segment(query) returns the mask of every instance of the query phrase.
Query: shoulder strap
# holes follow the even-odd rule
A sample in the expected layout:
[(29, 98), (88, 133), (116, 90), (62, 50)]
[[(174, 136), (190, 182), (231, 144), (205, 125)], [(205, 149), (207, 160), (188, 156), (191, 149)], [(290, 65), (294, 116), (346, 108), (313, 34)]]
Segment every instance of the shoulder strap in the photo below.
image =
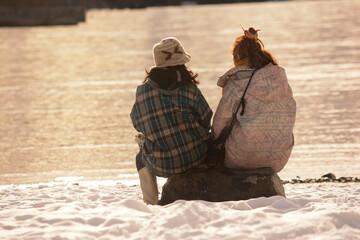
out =
[(240, 102), (232, 116), (232, 120), (229, 126), (228, 124), (221, 132), (218, 138), (215, 140), (214, 141), (215, 144), (220, 144), (224, 143), (230, 134), (231, 131), (236, 121), (236, 115), (241, 105), (242, 107), (241, 116), (243, 116), (245, 107), (245, 94), (256, 71), (260, 69), (257, 69), (252, 72), (252, 73), (245, 89), (241, 98)]
[(253, 71), (251, 75), (247, 85), (245, 89), (241, 98), (241, 100), (239, 106), (238, 106), (236, 111), (234, 115), (234, 119), (240, 107), (240, 105), (242, 106), (242, 110), (240, 114), (242, 116), (243, 116), (245, 109), (245, 95), (252, 79), (255, 73), (258, 69), (257, 69)]

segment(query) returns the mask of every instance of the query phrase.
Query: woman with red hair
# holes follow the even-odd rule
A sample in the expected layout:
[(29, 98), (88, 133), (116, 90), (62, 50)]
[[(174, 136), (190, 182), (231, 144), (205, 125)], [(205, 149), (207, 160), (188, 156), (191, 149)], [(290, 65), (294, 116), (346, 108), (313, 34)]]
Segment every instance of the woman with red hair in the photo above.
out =
[(234, 66), (218, 79), (217, 85), (223, 89), (222, 97), (219, 103), (213, 120), (212, 133), (214, 139), (218, 139), (222, 132), (231, 125), (233, 118), (235, 120), (225, 144), (226, 151), (224, 163), (225, 167), (252, 169), (270, 167), (276, 172), (282, 170), (289, 158), (294, 144), (293, 129), (295, 123), (296, 109), (296, 104), (284, 69), (278, 65), (277, 61), (268, 50), (264, 50), (264, 46), (258, 37), (258, 31), (251, 27), (235, 40), (232, 51)]

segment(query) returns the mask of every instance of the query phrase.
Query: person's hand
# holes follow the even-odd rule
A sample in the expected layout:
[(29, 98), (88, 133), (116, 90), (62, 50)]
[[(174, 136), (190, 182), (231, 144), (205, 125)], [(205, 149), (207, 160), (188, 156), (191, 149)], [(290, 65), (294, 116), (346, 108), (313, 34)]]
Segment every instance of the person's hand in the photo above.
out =
[(140, 148), (141, 148), (142, 144), (143, 145), (145, 138), (145, 136), (141, 133), (139, 133), (135, 135), (135, 140)]

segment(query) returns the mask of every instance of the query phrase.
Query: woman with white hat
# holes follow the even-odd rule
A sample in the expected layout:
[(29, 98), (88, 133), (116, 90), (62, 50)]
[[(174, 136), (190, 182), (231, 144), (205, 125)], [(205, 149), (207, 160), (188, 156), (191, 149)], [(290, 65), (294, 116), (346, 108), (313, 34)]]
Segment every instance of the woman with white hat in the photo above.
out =
[(155, 176), (166, 177), (184, 172), (201, 164), (205, 158), (208, 147), (207, 143), (210, 137), (210, 124), (212, 112), (209, 106), (198, 87), (197, 75), (187, 68), (185, 64), (190, 61), (191, 57), (184, 49), (179, 40), (173, 37), (164, 39), (153, 47), (153, 54), (155, 66), (150, 69), (143, 83), (137, 87), (135, 104), (130, 114), (134, 128), (141, 133), (136, 139), (140, 146), (140, 150), (136, 157), (136, 164), (139, 175), (143, 199), (147, 204), (158, 204), (158, 190)]

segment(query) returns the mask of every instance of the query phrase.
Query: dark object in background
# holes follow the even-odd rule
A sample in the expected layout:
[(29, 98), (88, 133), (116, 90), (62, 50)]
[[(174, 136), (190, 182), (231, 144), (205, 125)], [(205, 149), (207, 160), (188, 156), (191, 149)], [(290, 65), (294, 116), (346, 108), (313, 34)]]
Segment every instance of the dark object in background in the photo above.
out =
[[(58, 25), (65, 25), (76, 24), (85, 21), (86, 15), (86, 11), (89, 9), (102, 9), (106, 8), (111, 9), (138, 8), (143, 8), (155, 6), (178, 6), (187, 1), (179, 0), (0, 0), (0, 26), (25, 26)], [(197, 1), (188, 1), (197, 4), (212, 4), (231, 3), (267, 1), (265, 0), (199, 0)]]
[(333, 173), (329, 173), (324, 175), (323, 174), (322, 178), (328, 178), (332, 180), (335, 180), (336, 178), (336, 177)]
[(76, 24), (80, 22), (84, 22), (86, 17), (86, 13), (84, 9), (79, 7), (73, 8), (65, 8), (58, 7), (54, 8), (30, 8), (32, 9), (18, 8), (11, 9), (9, 8), (0, 8), (0, 26), (37, 26), (60, 25), (71, 25)]
[(223, 4), (230, 3), (253, 2), (265, 2), (271, 0), (192, 0), (188, 1), (182, 0), (0, 0), (0, 8), (19, 8), (42, 7), (80, 7), (85, 9), (102, 8), (116, 8), (120, 9), (125, 8), (142, 8), (154, 6), (178, 6), (188, 2), (188, 3), (199, 4)]
[(32, 26), (65, 25), (73, 25), (86, 20), (86, 9), (84, 6), (85, 1), (81, 0), (10, 0), (0, 0), (0, 26)]
[(329, 173), (322, 176), (320, 177), (322, 178), (312, 178), (302, 179), (301, 177), (297, 176), (296, 178), (288, 180), (282, 180), (283, 185), (284, 184), (288, 184), (288, 183), (292, 184), (313, 183), (322, 183), (326, 182), (337, 183), (343, 183), (356, 182), (360, 182), (360, 178), (356, 177), (344, 177), (336, 178), (336, 177), (333, 173)]

